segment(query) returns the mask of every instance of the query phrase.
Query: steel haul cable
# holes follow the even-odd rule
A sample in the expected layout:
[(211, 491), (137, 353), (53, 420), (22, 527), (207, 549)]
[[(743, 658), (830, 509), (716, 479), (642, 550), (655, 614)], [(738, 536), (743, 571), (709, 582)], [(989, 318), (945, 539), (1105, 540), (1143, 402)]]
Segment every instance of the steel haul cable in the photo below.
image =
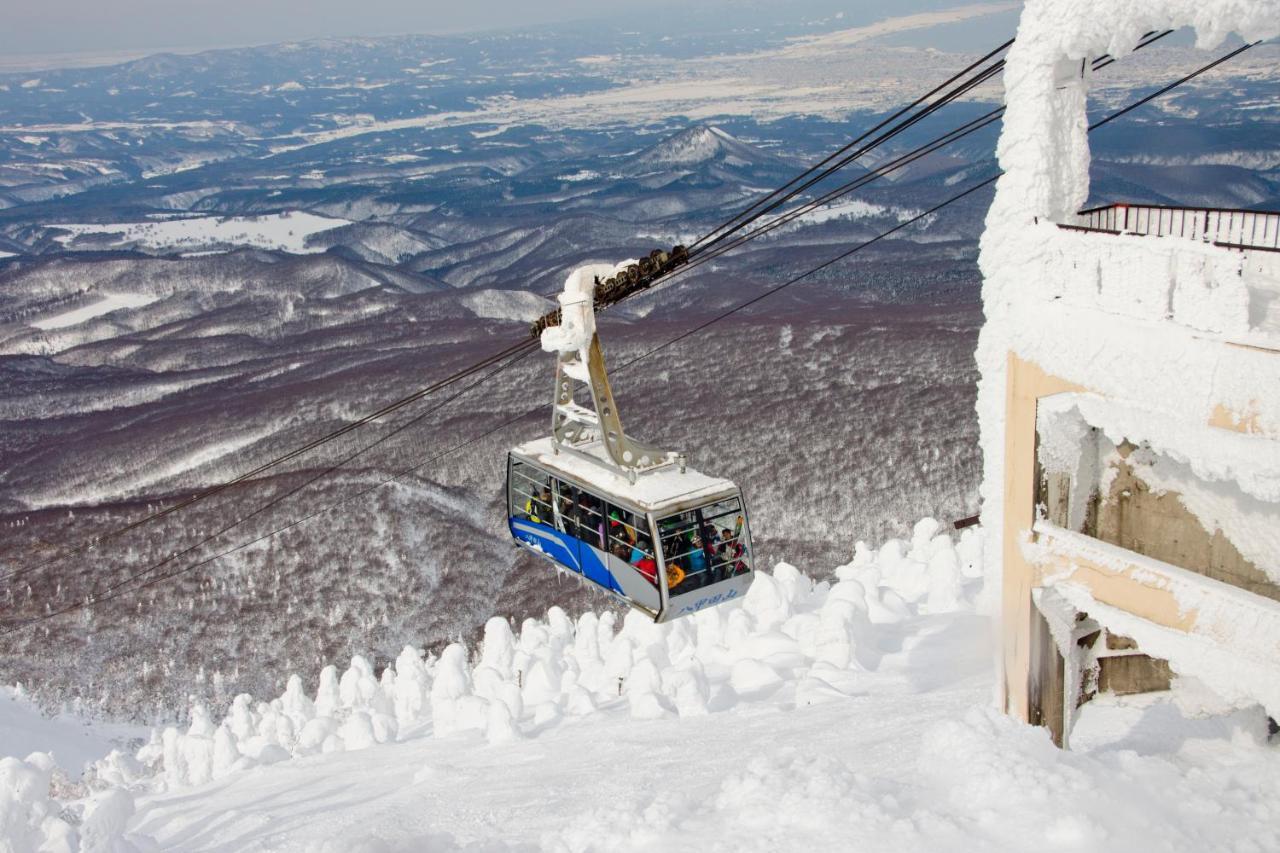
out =
[[(1, 637), (32, 624), (109, 601), (193, 570), (218, 558), (221, 554), (132, 586), (131, 585), (275, 506), (358, 457), (389, 440), (449, 403), (505, 371), (533, 353), (534, 349), (531, 344), (521, 353), (435, 406), (416, 415), (391, 431), (295, 486), (267, 501), (191, 545), (173, 552), (143, 569), (108, 586), (102, 593), (47, 613), (36, 619), (21, 622), (0, 632)], [(238, 550), (282, 532), (288, 526), (231, 549)], [(367, 490), (371, 491), (389, 481), (384, 481)]]
[[(717, 233), (732, 226), (737, 231), (739, 221), (748, 222), (762, 214), (756, 212), (765, 208), (772, 209), (778, 199), (785, 201), (812, 185), (814, 181), (804, 182), (814, 173), (823, 170), (817, 181), (841, 167), (827, 165), (841, 159), (846, 164), (870, 149), (870, 144), (863, 145), (859, 153), (849, 154), (854, 147), (864, 143), (868, 137), (884, 128), (976, 68), (1012, 45), (1015, 40), (1009, 39), (916, 100), (896, 112), (809, 168), (783, 186), (757, 201), (731, 218), (729, 222), (717, 228), (690, 246), (690, 253), (697, 252), (704, 242), (710, 245), (721, 240), (731, 232)], [(798, 183), (805, 183), (797, 188), (791, 188)]]
[[(1001, 59), (963, 83), (917, 113), (856, 150), (850, 150), (872, 133), (884, 127), (962, 77), (967, 73), (1013, 44), (1012, 38), (914, 102), (900, 110), (828, 157), (806, 170), (782, 188), (761, 199), (737, 215), (734, 220), (742, 220), (731, 227), (722, 226), (711, 234), (729, 228), (713, 238), (704, 237), (689, 248), (691, 255), (699, 254), (764, 215), (776, 209), (789, 200), (922, 120), (990, 79), (1004, 67), (1006, 61)], [(1171, 30), (1146, 32), (1134, 48), (1136, 52), (1171, 34)], [(1116, 62), (1111, 56), (1105, 55), (1092, 61), (1092, 70), (1096, 71)], [(820, 173), (811, 178), (806, 177), (820, 169)], [(799, 186), (791, 187), (799, 181)]]
[(282, 464), (402, 409), (409, 405), (470, 376), (510, 356), (528, 348), (532, 343), (524, 340), (431, 385), (421, 389), (335, 430), (222, 483), (199, 492), (191, 497), (131, 522), (84, 540), (43, 561), (0, 575), (0, 583), (25, 575), (72, 556), (91, 550), (99, 544), (184, 509), (277, 467)]
[[(908, 153), (877, 165), (874, 169), (837, 188), (737, 237), (730, 243), (714, 247), (709, 244), (695, 254), (692, 260), (653, 280), (643, 289), (650, 290), (708, 262), (745, 243), (807, 214), (827, 203), (874, 181), (922, 157), (971, 134), (992, 123), (1003, 114), (1004, 108), (999, 107)], [(1133, 52), (1138, 51), (1169, 35), (1172, 31), (1146, 33)], [(971, 80), (947, 96), (946, 104), (977, 84)], [(1094, 71), (1116, 62), (1114, 58), (1104, 55), (1093, 62)], [(784, 203), (797, 193), (792, 191), (780, 200)], [(778, 206), (770, 205), (764, 214)], [(847, 159), (840, 165), (845, 165), (852, 160)]]
[(941, 139), (936, 140), (882, 165), (875, 170), (832, 190), (820, 197), (765, 223), (706, 254), (702, 255), (676, 272), (683, 273), (715, 260), (723, 255), (744, 244), (805, 216), (813, 211), (921, 158), (992, 124), (1000, 118), (1001, 110), (995, 110), (969, 122)]
[[(989, 125), (1002, 116), (1005, 108), (1000, 107), (982, 115), (938, 138), (898, 157), (880, 164), (865, 174), (810, 201), (738, 237), (730, 243), (699, 254), (695, 259), (653, 283), (656, 286), (712, 260), (746, 242), (801, 217), (826, 204), (967, 136)], [(1159, 33), (1148, 33), (1133, 50), (1139, 51), (1173, 32), (1167, 30)], [(1115, 62), (1114, 58), (1103, 56), (1094, 61), (1093, 70), (1101, 69)]]

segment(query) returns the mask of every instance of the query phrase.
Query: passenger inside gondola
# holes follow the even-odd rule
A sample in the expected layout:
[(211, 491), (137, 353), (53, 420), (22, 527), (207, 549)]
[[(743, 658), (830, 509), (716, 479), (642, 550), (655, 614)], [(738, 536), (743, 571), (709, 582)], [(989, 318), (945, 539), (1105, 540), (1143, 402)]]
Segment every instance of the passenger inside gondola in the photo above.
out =
[(543, 486), (536, 496), (530, 496), (525, 505), (525, 513), (529, 520), (539, 523), (549, 523), (551, 518), (551, 495), (549, 487)]
[(693, 575), (704, 576), (708, 566), (707, 553), (702, 540), (697, 533), (691, 534), (690, 548), (688, 553), (689, 573)]
[(601, 549), (605, 548), (604, 529), (598, 505), (591, 496), (574, 488), (571, 514), (575, 522), (570, 529), (571, 535), (587, 544)]
[(578, 538), (576, 504), (573, 495), (574, 489), (563, 484), (559, 484), (557, 489), (559, 496), (558, 504), (559, 514), (557, 526), (560, 531)]
[[(682, 596), (750, 571), (749, 539), (740, 497), (726, 498), (709, 505), (655, 519), (656, 531), (651, 531), (648, 516), (632, 512), (552, 476), (532, 465), (517, 461), (512, 464), (510, 494), (512, 516), (555, 528), (559, 533), (603, 552), (615, 573), (626, 566), (643, 576), (651, 585), (659, 586), (659, 570), (671, 597)], [(661, 560), (652, 537), (656, 534), (661, 544)]]
[[(741, 513), (741, 502), (736, 499), (729, 499), (716, 504), (662, 519), (658, 524), (662, 534), (663, 551), (667, 566), (681, 570), (668, 576), (668, 587), (673, 595), (680, 595), (718, 582), (750, 570), (744, 518)], [(679, 577), (679, 583), (673, 583), (674, 577)], [(723, 526), (731, 522), (733, 527)]]
[(646, 539), (639, 538), (634, 552), (639, 556), (631, 563), (652, 584), (657, 585), (657, 562), (650, 553), (652, 546)]

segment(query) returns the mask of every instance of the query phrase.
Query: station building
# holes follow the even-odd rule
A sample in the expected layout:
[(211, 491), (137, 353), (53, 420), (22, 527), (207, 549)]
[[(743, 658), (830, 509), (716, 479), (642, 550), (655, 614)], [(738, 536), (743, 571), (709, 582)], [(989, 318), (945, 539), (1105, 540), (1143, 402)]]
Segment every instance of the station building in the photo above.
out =
[[(986, 322), (979, 345), (979, 409), (984, 457), (983, 516), (1000, 581), (1002, 641), (1000, 699), (1007, 714), (1048, 728), (1057, 744), (1066, 747), (1077, 710), (1101, 690), (1124, 694), (1167, 689), (1175, 678), (1195, 678), (1229, 705), (1262, 704), (1272, 718), (1280, 718), (1280, 212), (1156, 206), (1119, 200), (1089, 209), (1088, 60), (1109, 52), (1119, 56), (1147, 32), (1206, 22), (1177, 18), (1187, 4), (1154, 0), (1125, 4), (1084, 3), (1097, 12), (1056, 20), (1053, 3), (1029, 2), (1006, 71), (1006, 117), (999, 148), (1001, 176), (981, 246)], [(1270, 37), (1280, 18), (1280, 3), (1216, 11), (1213, 37), (1232, 30), (1249, 40)]]

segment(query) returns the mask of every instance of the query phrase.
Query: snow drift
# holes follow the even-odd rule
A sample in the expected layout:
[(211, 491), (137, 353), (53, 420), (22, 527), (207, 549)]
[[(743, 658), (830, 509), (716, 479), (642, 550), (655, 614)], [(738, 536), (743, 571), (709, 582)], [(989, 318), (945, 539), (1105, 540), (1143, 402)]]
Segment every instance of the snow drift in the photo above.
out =
[(149, 843), (145, 837), (125, 838), (136, 796), (187, 789), (295, 758), (361, 750), (428, 733), (434, 738), (464, 738), (499, 745), (543, 734), (563, 720), (589, 717), (608, 704), (622, 702), (636, 720), (705, 716), (790, 691), (797, 706), (821, 703), (856, 692), (856, 677), (881, 654), (876, 641), (877, 626), (896, 624), (918, 612), (945, 613), (968, 607), (981, 586), (981, 537), (971, 529), (955, 541), (932, 518), (917, 523), (911, 541), (892, 540), (875, 551), (859, 541), (854, 560), (836, 571), (838, 581), (817, 583), (785, 562), (760, 575), (744, 600), (659, 627), (633, 611), (620, 620), (613, 611), (585, 613), (575, 621), (555, 607), (542, 620), (526, 619), (517, 633), (503, 617), (490, 618), (475, 654), (456, 642), (434, 657), (410, 646), (378, 672), (367, 658), (356, 655), (344, 672), (324, 666), (312, 691), (294, 674), (279, 697), (265, 702), (240, 694), (219, 721), (201, 701), (192, 705), (187, 725), (156, 730), (136, 752), (116, 750), (91, 765), (85, 776), (91, 796), (62, 802), (49, 796), (56, 766), (48, 754), (0, 760), (0, 836), (12, 850), (132, 850)]

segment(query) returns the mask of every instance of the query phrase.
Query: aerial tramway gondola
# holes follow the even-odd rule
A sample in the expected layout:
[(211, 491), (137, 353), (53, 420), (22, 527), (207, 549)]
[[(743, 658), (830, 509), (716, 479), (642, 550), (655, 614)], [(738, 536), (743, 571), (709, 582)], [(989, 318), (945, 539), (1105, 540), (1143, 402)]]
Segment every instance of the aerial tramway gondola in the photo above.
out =
[[(535, 325), (544, 349), (557, 354), (551, 435), (517, 446), (509, 452), (507, 472), (508, 525), (517, 544), (610, 593), (661, 623), (743, 596), (753, 579), (750, 536), (745, 501), (734, 482), (701, 474), (688, 466), (684, 456), (642, 444), (625, 435), (612, 394), (595, 322), (593, 298), (598, 301), (596, 269), (584, 267), (570, 276), (561, 295), (560, 324), (548, 316)], [(655, 252), (645, 273), (660, 271), (669, 256)]]

